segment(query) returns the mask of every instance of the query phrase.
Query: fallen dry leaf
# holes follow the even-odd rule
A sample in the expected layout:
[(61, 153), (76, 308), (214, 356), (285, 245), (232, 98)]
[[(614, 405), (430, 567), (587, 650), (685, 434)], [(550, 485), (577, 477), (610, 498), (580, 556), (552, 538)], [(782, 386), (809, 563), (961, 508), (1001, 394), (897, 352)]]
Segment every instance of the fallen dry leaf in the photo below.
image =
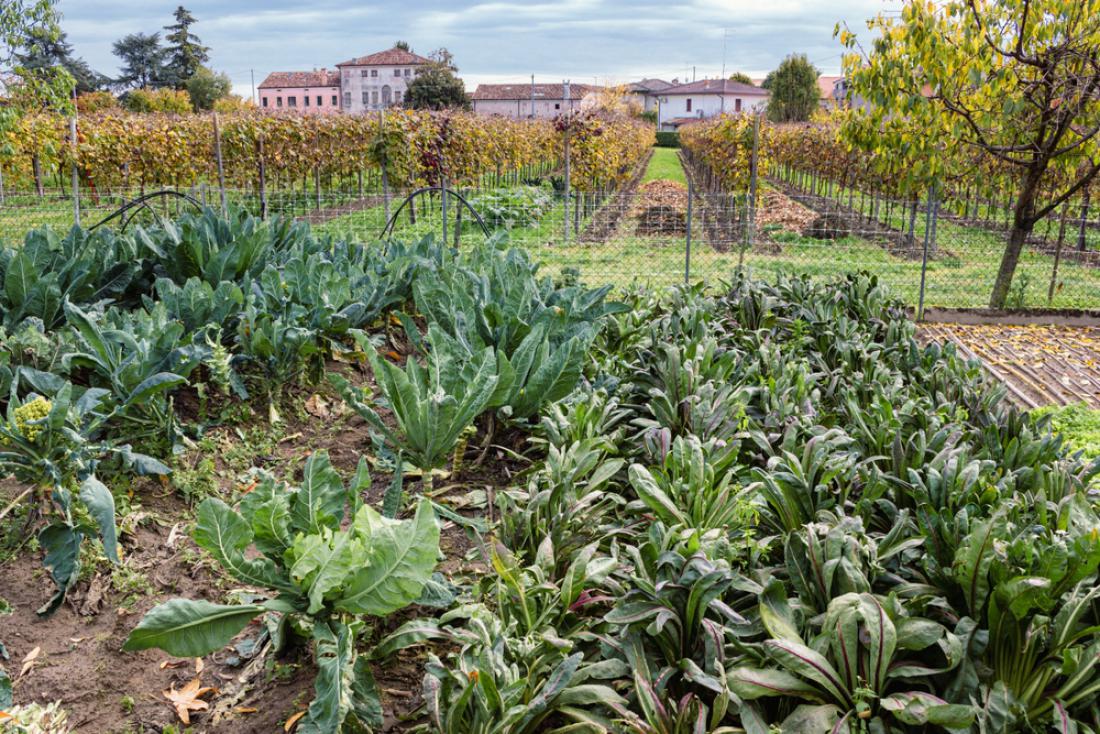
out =
[(313, 393), (305, 402), (304, 407), (307, 413), (319, 418), (325, 418), (329, 417), (331, 413), (329, 407), (329, 403), (317, 393)]
[(200, 658), (195, 658), (195, 671), (196, 675), (201, 674), (204, 668), (204, 661)]
[(284, 732), (288, 732), (292, 731), (300, 719), (304, 717), (308, 710), (302, 710), (289, 717), (284, 725)]
[(190, 681), (182, 688), (178, 690), (173, 686), (168, 690), (163, 691), (163, 696), (169, 700), (183, 724), (190, 724), (190, 712), (208, 710), (209, 703), (200, 699), (204, 696), (211, 693), (216, 693), (217, 689), (213, 687), (202, 687), (200, 679), (196, 677)]
[(178, 668), (183, 666), (187, 664), (186, 660), (178, 659), (180, 660), (165, 660), (160, 663), (159, 666), (160, 669), (173, 668)]
[(41, 651), (41, 648), (36, 646), (23, 658), (22, 662), (23, 664), (18, 677), (22, 677), (28, 673), (33, 667)]
[(258, 709), (254, 707), (238, 706), (233, 709), (234, 712), (240, 714), (251, 714), (258, 713)]

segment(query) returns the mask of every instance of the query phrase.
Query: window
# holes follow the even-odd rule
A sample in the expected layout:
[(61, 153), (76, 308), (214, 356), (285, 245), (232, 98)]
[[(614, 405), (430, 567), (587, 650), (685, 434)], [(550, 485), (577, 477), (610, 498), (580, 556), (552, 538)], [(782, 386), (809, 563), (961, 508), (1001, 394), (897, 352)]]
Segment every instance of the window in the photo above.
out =
[(361, 77), (365, 77), (364, 78), (368, 76), (368, 70), (364, 69), (362, 70), (361, 71)]
[(379, 95), (378, 91), (373, 91), (372, 94), (372, 104), (377, 105), (379, 100)]
[(296, 107), (296, 96), (288, 96), (287, 101), (288, 107)]
[(266, 108), (269, 106), (268, 97), (263, 95), (262, 100), (262, 107)]
[(736, 98), (735, 101), (735, 112), (740, 112), (742, 108), (742, 102), (741, 98)]
[(368, 95), (368, 91), (363, 91), (362, 94), (362, 103), (365, 105), (369, 103)]
[(303, 96), (303, 100), (305, 108), (310, 106), (310, 98), (308, 94), (304, 95)]
[(316, 106), (320, 107), (323, 106), (323, 96), (321, 95), (317, 95), (316, 98)]
[(399, 69), (394, 69), (394, 76), (396, 77), (400, 77), (401, 75), (401, 70)]
[(406, 68), (405, 70), (404, 68), (404, 76), (407, 77), (411, 76), (411, 70), (410, 68)]
[(345, 70), (343, 73), (343, 81), (346, 83), (350, 82), (350, 75), (351, 77), (350, 71)]
[(560, 110), (561, 106), (560, 103), (555, 103), (554, 108), (556, 110)]
[(403, 95), (402, 91), (398, 90), (395, 93), (395, 103), (400, 105), (403, 99)]
[(276, 99), (276, 106), (280, 108), (283, 106), (283, 98), (279, 95)]
[(390, 86), (386, 85), (382, 87), (381, 96), (381, 101), (384, 106), (389, 106), (392, 101), (392, 91)]
[(372, 69), (370, 73), (370, 76), (376, 78), (378, 77), (378, 70), (376, 69)]
[(343, 101), (344, 107), (350, 108), (351, 104), (351, 92), (344, 92), (343, 97)]
[(331, 100), (331, 105), (335, 107), (338, 103), (338, 99), (337, 95), (333, 94)]
[(687, 97), (686, 102), (686, 109), (687, 113), (692, 111), (692, 99)]

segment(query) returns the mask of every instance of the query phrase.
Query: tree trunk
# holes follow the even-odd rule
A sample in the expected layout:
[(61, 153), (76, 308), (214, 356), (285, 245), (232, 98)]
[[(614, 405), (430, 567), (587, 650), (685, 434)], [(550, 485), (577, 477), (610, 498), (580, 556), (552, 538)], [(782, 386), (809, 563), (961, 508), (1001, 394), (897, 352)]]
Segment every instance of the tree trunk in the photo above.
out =
[(1034, 212), (1044, 166), (1040, 168), (1033, 168), (1028, 171), (1021, 185), (1013, 213), (1012, 222), (1007, 245), (1003, 255), (990, 299), (990, 307), (994, 309), (1004, 308), (1013, 277), (1021, 252), (1035, 225)]

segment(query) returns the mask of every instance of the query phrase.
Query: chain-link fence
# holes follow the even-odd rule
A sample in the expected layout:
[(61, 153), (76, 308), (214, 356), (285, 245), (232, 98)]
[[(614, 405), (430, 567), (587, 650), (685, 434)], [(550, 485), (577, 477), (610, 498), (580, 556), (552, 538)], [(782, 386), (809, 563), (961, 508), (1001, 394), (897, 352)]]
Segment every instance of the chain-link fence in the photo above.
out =
[[(566, 192), (549, 180), (509, 183), (498, 187), (423, 190), (411, 198), (404, 191), (308, 190), (285, 192), (226, 191), (226, 206), (243, 208), (257, 215), (290, 217), (307, 222), (319, 233), (370, 243), (385, 235), (401, 238), (435, 235), (462, 248), (504, 231), (513, 245), (529, 249), (551, 274), (572, 274), (587, 282), (622, 285), (638, 282), (654, 285), (703, 281), (715, 284), (731, 278), (740, 268), (760, 278), (799, 272), (822, 277), (858, 271), (874, 272), (898, 296), (917, 307), (922, 297), (926, 306), (981, 308), (987, 304), (1006, 243), (1004, 230), (942, 210), (935, 203), (866, 198), (844, 190), (808, 193), (778, 178), (761, 180), (756, 197), (714, 193), (670, 181), (632, 183), (619, 192)], [(1007, 304), (1014, 308), (1100, 309), (1100, 227), (1066, 217), (1051, 231), (1038, 231), (1022, 253)], [(46, 225), (63, 232), (78, 219), (87, 228), (143, 192), (81, 190), (78, 208), (70, 189), (5, 193), (0, 206), (0, 231), (6, 244), (19, 243), (28, 230)], [(174, 197), (153, 200), (129, 213), (129, 227), (194, 210), (193, 202)], [(180, 189), (197, 203), (221, 208), (221, 193), (216, 187)], [(116, 218), (108, 226), (121, 226), (126, 218)]]

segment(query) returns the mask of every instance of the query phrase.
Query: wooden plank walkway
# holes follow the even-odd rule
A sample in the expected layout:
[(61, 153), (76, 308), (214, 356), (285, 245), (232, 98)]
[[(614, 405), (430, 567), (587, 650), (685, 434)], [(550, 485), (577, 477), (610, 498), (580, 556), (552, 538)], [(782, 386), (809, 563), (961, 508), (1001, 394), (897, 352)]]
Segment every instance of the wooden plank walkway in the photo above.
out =
[(1065, 405), (1084, 402), (1093, 408), (1100, 408), (1100, 327), (1033, 325), (923, 323), (918, 328), (918, 335), (922, 341), (954, 342), (963, 356), (980, 360), (988, 373), (1006, 386), (1012, 399), (1023, 407), (1032, 408), (1050, 404)]

